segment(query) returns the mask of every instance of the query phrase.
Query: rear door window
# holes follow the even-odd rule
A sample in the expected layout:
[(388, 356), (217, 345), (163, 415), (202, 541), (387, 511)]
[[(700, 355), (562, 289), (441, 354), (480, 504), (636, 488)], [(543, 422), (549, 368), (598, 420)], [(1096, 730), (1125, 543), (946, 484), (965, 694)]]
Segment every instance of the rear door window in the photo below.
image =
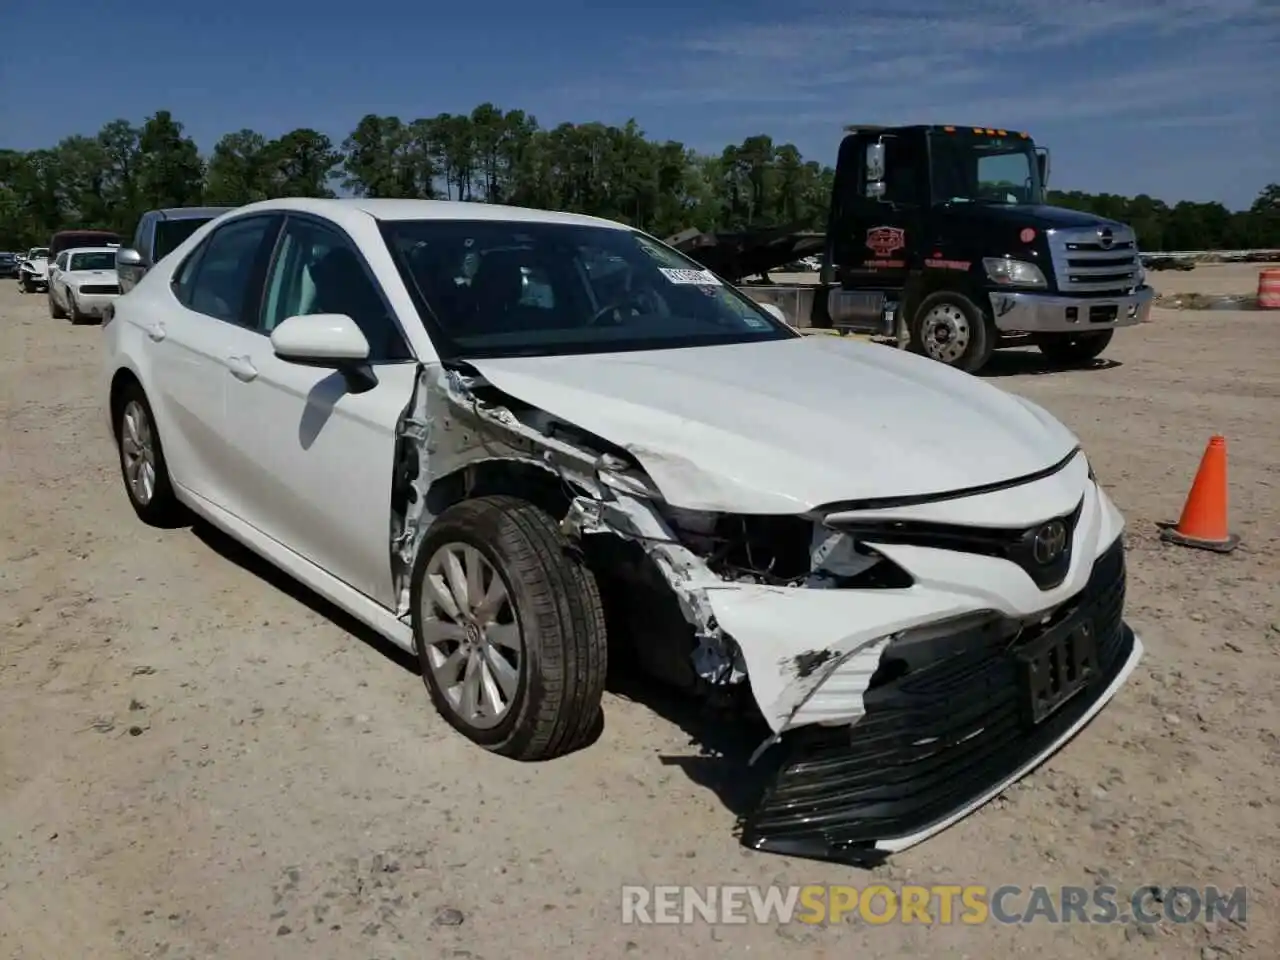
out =
[(218, 229), (204, 242), (194, 261), (189, 261), (179, 275), (177, 295), (192, 310), (223, 321), (252, 326), (256, 325), (257, 295), (260, 290), (266, 261), (274, 244), (281, 218), (277, 216), (252, 216), (231, 221)]

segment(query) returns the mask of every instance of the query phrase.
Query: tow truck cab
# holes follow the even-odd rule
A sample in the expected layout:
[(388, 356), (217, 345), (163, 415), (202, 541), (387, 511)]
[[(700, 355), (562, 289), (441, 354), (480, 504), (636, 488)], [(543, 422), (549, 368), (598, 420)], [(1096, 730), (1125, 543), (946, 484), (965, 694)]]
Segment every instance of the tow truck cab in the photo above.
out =
[(1094, 359), (1105, 349), (1114, 329), (1144, 321), (1153, 295), (1145, 280), (1134, 231), (1124, 224), (1043, 203), (1050, 158), (1026, 133), (975, 127), (917, 125), (900, 127), (849, 127), (840, 147), (826, 233), (822, 286), (827, 294), (812, 297), (811, 325), (898, 337), (900, 343), (945, 363), (973, 372), (984, 365), (995, 347), (1032, 341), (1052, 360), (1078, 362)]
[[(1052, 361), (1076, 364), (1101, 355), (1116, 328), (1146, 321), (1152, 301), (1133, 229), (1122, 223), (1043, 204), (1049, 154), (1026, 134), (989, 128), (918, 125), (911, 127), (850, 127), (841, 144), (824, 235), (784, 227), (712, 234), (687, 229), (666, 241), (740, 286), (741, 291), (795, 325), (881, 335), (948, 365), (973, 373), (985, 365), (994, 348), (1033, 343)], [(767, 272), (820, 249), (824, 263), (818, 284), (776, 284)], [(763, 284), (744, 279), (759, 275)]]

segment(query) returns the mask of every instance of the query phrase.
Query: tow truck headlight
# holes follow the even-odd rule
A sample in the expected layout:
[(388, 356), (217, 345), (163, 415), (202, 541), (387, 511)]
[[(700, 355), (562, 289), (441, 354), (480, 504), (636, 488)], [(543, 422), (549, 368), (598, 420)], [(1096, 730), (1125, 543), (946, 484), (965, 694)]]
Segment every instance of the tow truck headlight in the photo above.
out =
[(988, 276), (993, 282), (1008, 286), (1035, 287), (1045, 287), (1047, 283), (1043, 273), (1037, 265), (1029, 262), (1007, 258), (985, 258), (983, 262)]

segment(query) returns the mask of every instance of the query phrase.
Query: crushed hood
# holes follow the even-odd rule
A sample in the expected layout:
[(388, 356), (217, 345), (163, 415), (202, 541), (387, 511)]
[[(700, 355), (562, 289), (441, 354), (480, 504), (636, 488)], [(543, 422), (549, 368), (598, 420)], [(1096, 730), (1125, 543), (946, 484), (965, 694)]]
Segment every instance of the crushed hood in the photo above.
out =
[(1044, 411), (971, 376), (932, 361), (885, 347), (834, 338), (798, 338), (749, 344), (627, 353), (473, 360), (472, 365), (496, 388), (632, 452), (669, 503), (685, 508), (743, 513), (796, 513), (833, 502), (940, 494), (1024, 477), (1058, 463), (1078, 445), (1074, 435)]

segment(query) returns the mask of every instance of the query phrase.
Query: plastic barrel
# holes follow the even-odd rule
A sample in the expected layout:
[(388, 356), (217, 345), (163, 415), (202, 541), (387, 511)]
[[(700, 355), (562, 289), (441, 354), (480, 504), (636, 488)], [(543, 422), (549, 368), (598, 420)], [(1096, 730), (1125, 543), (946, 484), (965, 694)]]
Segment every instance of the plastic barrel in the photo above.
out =
[(1280, 309), (1280, 269), (1270, 268), (1261, 270), (1259, 274), (1257, 296), (1257, 304), (1259, 309)]

